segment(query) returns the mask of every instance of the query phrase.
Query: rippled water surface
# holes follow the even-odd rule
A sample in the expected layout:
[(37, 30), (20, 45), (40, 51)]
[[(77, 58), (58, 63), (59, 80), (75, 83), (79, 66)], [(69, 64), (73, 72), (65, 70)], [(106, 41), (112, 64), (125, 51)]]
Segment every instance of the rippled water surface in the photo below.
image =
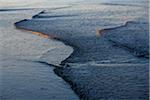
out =
[[(39, 12), (35, 14), (31, 19), (24, 20), (19, 22), (18, 23), (16, 19), (16, 27), (37, 32), (43, 33), (60, 41), (64, 42), (67, 46), (62, 43), (58, 44), (54, 41), (49, 43), (45, 42), (50, 40), (41, 39), (45, 43), (40, 45), (35, 43), (40, 43), (40, 39), (36, 40), (31, 46), (27, 46), (28, 50), (16, 49), (13, 47), (18, 47), (18, 45), (13, 45), (9, 46), (5, 41), (6, 46), (4, 47), (9, 49), (3, 51), (3, 54), (10, 56), (9, 53), (15, 57), (14, 55), (18, 54), (20, 51), (19, 57), (25, 57), (32, 52), (32, 53), (36, 55), (42, 52), (43, 53), (38, 56), (31, 57), (30, 61), (32, 59), (36, 59), (36, 61), (41, 63), (58, 65), (61, 63), (60, 68), (55, 68), (55, 73), (60, 76), (72, 86), (73, 90), (77, 93), (80, 98), (87, 100), (99, 100), (103, 99), (106, 100), (110, 99), (115, 100), (148, 100), (148, 89), (149, 57), (149, 37), (148, 39), (149, 34), (148, 25), (149, 27), (148, 16), (148, 0), (76, 0), (68, 0), (52, 1), (54, 0), (46, 1), (36, 1), (30, 2), (26, 1), (25, 5), (18, 6), (20, 1), (15, 0), (18, 2), (17, 6), (11, 5), (6, 5), (0, 8), (7, 10), (11, 10), (6, 8), (13, 6), (14, 10), (20, 8), (36, 8)], [(2, 23), (3, 30), (5, 33), (4, 26), (8, 26), (7, 18), (1, 21)], [(69, 94), (69, 96), (74, 98), (73, 94)], [(23, 13), (25, 12), (20, 13), (24, 16), (27, 16)], [(72, 47), (75, 50), (72, 54)], [(13, 51), (18, 50), (18, 51), (13, 53)], [(48, 48), (50, 45), (52, 49)], [(26, 59), (30, 58), (29, 55)], [(9, 14), (13, 16), (13, 13)], [(18, 41), (12, 41), (15, 43)], [(65, 58), (69, 56), (66, 60)], [(40, 13), (40, 11), (44, 11)], [(38, 53), (34, 52), (34, 50)], [(65, 60), (62, 62), (60, 61)]]
[[(39, 10), (15, 10), (11, 11), (4, 11), (0, 12), (0, 66), (0, 99), (3, 100), (54, 100), (58, 100), (62, 99), (64, 100), (69, 99), (78, 100), (78, 98), (70, 88), (67, 83), (66, 83), (60, 78), (55, 75), (53, 71), (53, 66), (49, 65), (48, 63), (56, 65), (60, 64), (62, 60), (63, 60), (67, 57), (72, 53), (72, 48), (65, 45), (64, 43), (49, 39), (45, 38), (35, 35), (28, 31), (16, 29), (14, 25), (14, 23), (21, 20), (25, 18), (31, 18), (31, 16), (39, 12)], [(42, 63), (43, 61), (47, 61), (47, 63)], [(46, 57), (43, 56), (46, 55), (50, 55)]]

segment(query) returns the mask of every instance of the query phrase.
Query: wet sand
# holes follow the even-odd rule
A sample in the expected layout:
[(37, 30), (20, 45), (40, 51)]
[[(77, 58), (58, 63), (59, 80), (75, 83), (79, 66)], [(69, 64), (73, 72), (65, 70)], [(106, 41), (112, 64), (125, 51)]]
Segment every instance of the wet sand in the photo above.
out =
[[(26, 10), (22, 10), (4, 11), (0, 12), (0, 23), (1, 21), (0, 28), (0, 74), (0, 99), (3, 100), (61, 100), (78, 100), (78, 96), (73, 92), (68, 84), (54, 73), (54, 66), (51, 64), (58, 65), (62, 62), (61, 61), (68, 57), (72, 52), (72, 48), (67, 46), (63, 43), (49, 38), (49, 40), (44, 34), (44, 36), (40, 34), (33, 34), (33, 32), (25, 31), (17, 29), (14, 25), (14, 23), (21, 20), (25, 18), (29, 18), (40, 11), (42, 10)], [(43, 63), (43, 61), (47, 62), (48, 63)], [(63, 55), (60, 57), (58, 56)], [(56, 51), (58, 52), (53, 52)]]
[[(128, 7), (123, 6), (125, 5), (114, 5), (102, 4), (98, 5), (93, 4), (81, 5), (80, 4), (69, 8), (56, 10), (51, 10), (47, 9), (43, 14), (39, 14), (34, 18), (30, 20), (22, 21), (15, 24), (19, 28), (30, 30), (37, 32), (41, 32), (54, 37), (56, 39), (62, 41), (68, 45), (72, 46), (75, 49), (71, 56), (62, 62), (60, 66), (55, 68), (55, 73), (57, 74), (69, 83), (74, 91), (78, 94), (81, 99), (88, 100), (99, 100), (101, 99), (106, 100), (110, 99), (117, 100), (127, 99), (128, 100), (148, 100), (148, 84), (149, 60), (147, 51), (149, 46), (147, 38), (149, 34), (147, 27), (148, 27), (148, 15), (147, 8), (141, 6), (137, 6), (127, 5)], [(97, 30), (104, 30), (100, 36), (97, 36)], [(123, 24), (129, 21), (133, 21), (125, 26)], [(144, 43), (142, 39), (146, 39)], [(135, 47), (131, 48), (133, 44)], [(112, 27), (118, 27), (117, 29)], [(138, 42), (135, 40), (139, 40)], [(139, 47), (142, 46), (142, 48)]]

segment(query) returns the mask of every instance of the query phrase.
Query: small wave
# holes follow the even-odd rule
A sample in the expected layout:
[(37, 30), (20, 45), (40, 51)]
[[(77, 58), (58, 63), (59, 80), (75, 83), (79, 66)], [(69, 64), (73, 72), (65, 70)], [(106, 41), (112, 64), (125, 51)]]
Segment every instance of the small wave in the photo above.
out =
[(36, 15), (31, 18), (52, 18), (65, 17), (73, 17), (78, 15), (56, 15), (50, 16), (46, 15), (42, 16), (44, 15)]
[[(104, 37), (108, 39), (111, 42), (115, 44), (120, 47), (122, 47), (134, 53), (134, 55), (138, 56), (139, 57), (144, 57), (149, 58), (149, 50), (148, 37), (147, 39), (148, 35), (148, 29), (146, 29), (145, 25), (149, 25), (147, 24), (149, 23), (143, 22), (127, 21), (125, 24), (117, 27), (102, 29), (103, 30), (99, 30), (99, 34), (104, 34)], [(138, 33), (136, 32), (137, 28), (139, 30)], [(129, 27), (131, 27), (131, 28), (130, 29), (126, 29)], [(125, 34), (124, 34), (127, 30), (128, 32)], [(133, 38), (135, 39), (131, 39), (131, 35)], [(131, 32), (130, 31), (130, 30), (131, 29), (132, 28)], [(136, 28), (135, 30), (133, 29)], [(131, 34), (126, 34), (129, 33)], [(124, 31), (123, 33), (122, 31), (123, 31)], [(121, 31), (122, 33), (121, 35)], [(147, 33), (147, 37), (146, 35)], [(137, 41), (138, 39), (138, 43)]]
[(29, 8), (25, 9), (0, 9), (0, 12), (8, 11), (12, 11), (25, 10), (32, 10)]
[(101, 3), (99, 4), (106, 5), (119, 6), (131, 6), (134, 7), (132, 6), (139, 7), (140, 7), (140, 5), (132, 4), (123, 4), (111, 3)]

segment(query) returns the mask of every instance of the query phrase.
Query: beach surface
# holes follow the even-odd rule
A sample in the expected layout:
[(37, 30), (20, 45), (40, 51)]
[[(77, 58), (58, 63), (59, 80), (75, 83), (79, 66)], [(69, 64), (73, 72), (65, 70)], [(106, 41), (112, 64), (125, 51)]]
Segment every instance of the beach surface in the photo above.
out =
[[(61, 100), (78, 100), (78, 96), (71, 90), (69, 85), (62, 79), (55, 74), (53, 70), (55, 68), (50, 64), (58, 65), (66, 58), (71, 54), (73, 50), (72, 48), (67, 46), (63, 43), (55, 40), (36, 35), (31, 32), (23, 30), (18, 30), (14, 25), (14, 23), (22, 19), (26, 18), (30, 18), (34, 14), (39, 12), (38, 8), (37, 10), (20, 10), (6, 11), (0, 12), (0, 23), (1, 21), (0, 28), (0, 65), (1, 63), (0, 72), (0, 77), (1, 75), (0, 84), (0, 99), (3, 100)], [(45, 59), (48, 63), (44, 63)]]
[[(19, 19), (15, 19), (18, 15), (14, 14), (14, 21), (10, 17), (11, 23), (7, 23), (8, 18), (1, 20), (3, 33), (8, 33), (3, 35), (2, 36), (2, 46), (3, 48), (1, 60), (3, 67), (1, 68), (3, 77), (1, 84), (4, 88), (2, 88), (3, 92), (2, 98), (5, 100), (11, 100), (11, 98), (17, 98), (23, 100), (34, 100), (32, 99), (41, 100), (59, 100), (60, 98), (66, 100), (77, 100), (78, 96), (82, 100), (148, 100), (149, 96), (149, 41), (148, 0), (128, 0), (124, 1), (120, 0), (80, 0), (71, 2), (67, 0), (68, 1), (64, 2), (59, 5), (55, 5), (55, 9), (50, 6), (46, 6), (36, 5), (40, 8), (31, 9), (32, 5), (24, 8), (29, 9), (34, 13), (18, 10), (17, 13), (21, 12)], [(18, 30), (14, 29), (6, 31), (3, 25), (14, 25)], [(7, 13), (8, 7), (4, 7), (2, 15), (4, 16), (13, 15), (14, 12)], [(12, 31), (14, 38), (9, 38)], [(33, 18), (26, 17), (26, 14), (28, 17), (30, 13)], [(20, 96), (23, 91), (25, 95)], [(22, 9), (19, 7), (15, 8), (16, 9)], [(19, 35), (23, 35), (21, 39)], [(14, 33), (18, 35), (14, 36)], [(14, 86), (18, 86), (15, 89)], [(52, 2), (48, 4), (53, 4)]]

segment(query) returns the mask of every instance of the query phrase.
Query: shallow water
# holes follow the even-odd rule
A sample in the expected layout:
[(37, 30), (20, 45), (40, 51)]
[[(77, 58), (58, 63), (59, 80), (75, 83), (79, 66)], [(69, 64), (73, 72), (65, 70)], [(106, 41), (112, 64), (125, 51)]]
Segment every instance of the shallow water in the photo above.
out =
[[(0, 66), (0, 89), (1, 93), (0, 94), (0, 98), (3, 100), (61, 100), (71, 100), (69, 99), (77, 100), (78, 98), (70, 88), (70, 86), (60, 78), (53, 72), (54, 67), (48, 64), (48, 63), (56, 65), (59, 65), (63, 59), (64, 60), (67, 57), (72, 53), (72, 48), (67, 46), (63, 43), (55, 40), (45, 38), (32, 34), (32, 32), (20, 30), (15, 28), (14, 23), (20, 20), (25, 18), (29, 18), (36, 13), (40, 11), (40, 10), (36, 9), (38, 10), (22, 10), (10, 11), (0, 12)], [(47, 63), (42, 63), (42, 61), (47, 61)]]
[[(119, 100), (125, 99), (130, 100), (147, 100), (148, 96), (148, 78), (149, 58), (145, 58), (144, 56), (139, 57), (137, 54), (141, 50), (147, 53), (148, 47), (149, 47), (148, 38), (149, 33), (147, 28), (149, 23), (148, 20), (148, 8), (142, 5), (146, 5), (147, 0), (139, 1), (139, 0), (128, 2), (122, 2), (116, 1), (117, 3), (113, 2), (116, 0), (109, 0), (112, 2), (105, 2), (99, 3), (98, 1), (92, 2), (90, 1), (82, 3), (77, 4), (67, 8), (57, 9), (52, 10), (48, 9), (44, 13), (36, 15), (33, 19), (20, 22), (15, 25), (18, 27), (44, 33), (48, 35), (52, 36), (60, 40), (73, 47), (74, 47), (74, 51), (72, 55), (60, 64), (64, 67), (62, 68), (56, 68), (55, 72), (59, 75), (71, 85), (76, 93), (83, 99), (95, 100), (102, 99), (106, 100), (110, 99)], [(127, 48), (132, 46), (133, 45), (137, 48), (143, 47), (139, 49)], [(126, 21), (129, 24), (125, 25)], [(147, 40), (143, 42), (144, 38)], [(113, 27), (118, 27), (117, 29)], [(119, 42), (118, 44), (117, 39)]]
[[(144, 41), (144, 44), (142, 39), (148, 39), (148, 24), (148, 11), (147, 0), (128, 0), (124, 1), (120, 0), (84, 0), (82, 1), (73, 3), (69, 1), (64, 3), (61, 2), (57, 3), (51, 0), (49, 4), (54, 4), (60, 7), (62, 8), (50, 9), (49, 7), (44, 9), (46, 12), (35, 15), (31, 20), (27, 20), (16, 23), (17, 27), (34, 31), (44, 33), (52, 37), (62, 41), (74, 48), (74, 51), (72, 55), (61, 63), (62, 68), (56, 68), (55, 72), (67, 81), (71, 85), (73, 89), (80, 97), (84, 99), (95, 100), (102, 99), (106, 100), (110, 99), (119, 100), (125, 99), (130, 100), (148, 100), (148, 73), (149, 59), (144, 57), (139, 57), (130, 50), (125, 48), (131, 45), (135, 45), (135, 47), (141, 46), (144, 48), (148, 46), (148, 40)], [(54, 56), (55, 57), (62, 57), (61, 50), (56, 48), (51, 50), (44, 53), (43, 54), (39, 62), (47, 64), (48, 63), (56, 64), (48, 60), (52, 60)], [(135, 22), (138, 24), (130, 24), (129, 26), (125, 26), (124, 29), (119, 28), (114, 32), (114, 27), (122, 26), (129, 21)], [(100, 34), (101, 30), (111, 28), (113, 30), (104, 31), (104, 35)], [(39, 3), (32, 8), (41, 7), (46, 7), (48, 6), (38, 5)], [(125, 43), (125, 46), (121, 44), (121, 47), (116, 41), (118, 38), (120, 43)], [(69, 56), (68, 52), (68, 48), (62, 50)], [(55, 55), (56, 51), (61, 53), (57, 56)], [(143, 31), (141, 30), (137, 31), (139, 27), (145, 30)], [(132, 35), (123, 33), (126, 32), (132, 33)], [(109, 37), (105, 36), (105, 32), (108, 33)], [(41, 50), (45, 50), (48, 44), (47, 45)], [(30, 4), (26, 7), (30, 9)], [(58, 59), (58, 63), (63, 60)], [(130, 30), (130, 25), (132, 26), (132, 30)], [(139, 40), (138, 42), (134, 42), (134, 40)], [(136, 52), (135, 48), (132, 50)], [(116, 38), (114, 34), (117, 34)], [(110, 41), (112, 38), (114, 41)], [(59, 3), (63, 4), (57, 5)], [(131, 37), (134, 38), (134, 39), (129, 38)], [(30, 53), (33, 49), (32, 47)], [(68, 5), (64, 7), (64, 5)], [(5, 25), (5, 23), (2, 24)], [(144, 32), (144, 34), (141, 33)]]

